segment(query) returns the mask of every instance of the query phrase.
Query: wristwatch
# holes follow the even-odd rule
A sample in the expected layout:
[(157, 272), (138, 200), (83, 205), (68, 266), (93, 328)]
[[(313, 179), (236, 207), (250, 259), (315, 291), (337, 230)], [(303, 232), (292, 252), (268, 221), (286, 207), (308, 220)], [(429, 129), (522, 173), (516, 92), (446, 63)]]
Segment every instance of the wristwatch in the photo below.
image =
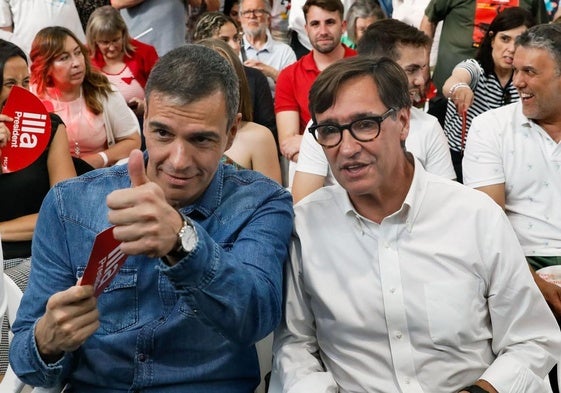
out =
[(177, 260), (185, 258), (195, 247), (198, 241), (198, 237), (195, 229), (190, 219), (186, 217), (180, 213), (183, 219), (183, 224), (182, 226), (177, 234), (177, 241), (176, 245), (167, 255)]
[(488, 391), (477, 385), (471, 385), (460, 389), (460, 392), (465, 391), (469, 392), (470, 393), (489, 393)]

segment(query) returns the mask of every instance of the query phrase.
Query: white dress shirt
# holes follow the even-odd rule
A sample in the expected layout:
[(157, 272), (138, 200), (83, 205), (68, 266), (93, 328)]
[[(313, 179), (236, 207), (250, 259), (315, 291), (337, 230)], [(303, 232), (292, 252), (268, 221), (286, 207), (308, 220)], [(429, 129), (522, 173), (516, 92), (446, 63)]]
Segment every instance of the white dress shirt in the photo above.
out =
[(353, 207), (344, 189), (337, 185), (322, 188), (295, 206), (295, 234), (286, 280), (285, 317), (275, 335), (275, 372), (281, 376), (284, 392), (453, 393), (481, 378), (490, 382), (498, 391), (514, 393), (546, 392), (543, 379), (561, 354), (561, 334), (552, 314), (532, 278), (520, 246), (506, 216), (494, 202), (484, 194), (426, 172), (416, 159), (412, 184), (401, 209), (377, 224), (359, 215)]
[[(456, 175), (452, 163), (448, 146), (448, 141), (437, 119), (420, 109), (411, 107), (410, 131), (405, 142), (406, 149), (418, 159), (426, 170), (434, 174), (450, 179), (455, 179)], [(322, 148), (307, 130), (313, 121), (310, 121), (305, 130), (301, 144), (298, 159), (296, 166), (296, 171), (314, 174), (326, 177), (324, 184), (331, 185), (336, 183)]]
[(504, 183), (506, 200), (505, 209), (512, 225), (527, 256), (561, 256), (561, 211), (558, 207), (561, 196), (561, 145), (555, 142), (544, 129), (523, 115), (521, 102), (512, 104), (485, 112), (473, 120), (468, 135), (463, 163), (465, 185), (476, 188), (491, 185)]

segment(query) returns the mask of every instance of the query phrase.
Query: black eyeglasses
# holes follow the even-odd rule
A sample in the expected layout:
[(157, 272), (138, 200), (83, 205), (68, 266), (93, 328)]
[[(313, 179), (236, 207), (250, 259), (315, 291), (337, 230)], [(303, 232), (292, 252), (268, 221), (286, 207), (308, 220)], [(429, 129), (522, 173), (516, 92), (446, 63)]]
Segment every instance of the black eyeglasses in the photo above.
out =
[(309, 131), (314, 137), (319, 144), (327, 148), (336, 147), (342, 140), (342, 134), (345, 129), (349, 130), (353, 138), (361, 142), (368, 142), (377, 138), (380, 133), (381, 127), (381, 123), (395, 111), (395, 108), (390, 108), (380, 116), (371, 116), (362, 118), (355, 120), (350, 123), (341, 125), (332, 123), (322, 124), (315, 124), (309, 127)]
[(247, 10), (240, 12), (240, 15), (244, 17), (248, 17), (252, 14), (253, 14), (257, 17), (260, 17), (266, 14), (270, 14), (264, 9), (250, 9), (252, 10)]

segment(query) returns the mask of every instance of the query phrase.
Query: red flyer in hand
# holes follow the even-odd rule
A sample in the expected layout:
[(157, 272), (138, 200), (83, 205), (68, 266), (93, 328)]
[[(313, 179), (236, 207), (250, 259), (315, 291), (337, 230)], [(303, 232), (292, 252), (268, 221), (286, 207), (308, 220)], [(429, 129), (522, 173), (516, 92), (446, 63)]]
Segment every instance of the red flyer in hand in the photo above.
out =
[(1, 173), (8, 173), (20, 170), (30, 165), (37, 160), (48, 146), (51, 134), (51, 123), (49, 115), (44, 105), (34, 94), (23, 88), (14, 85), (9, 95), (1, 114), (9, 116), (13, 119), (13, 122), (4, 122), (10, 131), (10, 139), (6, 145), (0, 150), (0, 159)]
[(121, 267), (124, 263), (127, 257), (119, 248), (121, 242), (116, 240), (113, 235), (113, 226), (101, 232), (96, 236), (89, 260), (83, 275), (80, 285), (94, 285), (95, 297), (98, 297), (109, 284), (116, 275)]

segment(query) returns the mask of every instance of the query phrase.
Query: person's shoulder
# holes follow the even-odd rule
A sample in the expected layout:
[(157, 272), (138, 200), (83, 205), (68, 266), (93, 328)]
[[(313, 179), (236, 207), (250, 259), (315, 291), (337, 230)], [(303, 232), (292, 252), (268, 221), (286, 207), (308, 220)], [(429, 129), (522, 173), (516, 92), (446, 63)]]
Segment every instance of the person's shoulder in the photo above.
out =
[(344, 56), (345, 58), (350, 57), (356, 56), (358, 53), (357, 51), (343, 44), (340, 44), (343, 46), (344, 50)]
[(310, 62), (310, 61), (315, 63), (313, 59), (312, 51), (309, 52), (309, 53), (303, 56), (299, 59), (286, 67), (282, 70), (280, 72), (281, 74), (286, 73), (286, 74), (295, 72), (300, 68), (304, 66), (305, 64)]
[(442, 200), (436, 204), (443, 206), (447, 205), (455, 206), (450, 209), (467, 215), (470, 212), (502, 212), (502, 208), (486, 193), (464, 185), (454, 180), (447, 179), (426, 171), (425, 175), (427, 187), (427, 192), (424, 197), (430, 198), (434, 201)]
[(253, 145), (257, 148), (263, 144), (272, 140), (274, 144), (274, 138), (270, 130), (266, 127), (260, 124), (253, 122), (245, 122), (242, 127), (239, 128), (236, 134), (236, 138), (240, 138), (245, 143)]
[(472, 124), (479, 124), (489, 128), (491, 132), (497, 132), (499, 131), (497, 127), (487, 127), (491, 124), (506, 125), (510, 123), (514, 124), (518, 122), (524, 121), (524, 117), (522, 113), (520, 101), (511, 104), (498, 107), (484, 112), (478, 115), (472, 120)]
[(292, 199), (289, 192), (277, 182), (262, 174), (256, 171), (245, 169), (238, 169), (231, 165), (224, 165), (224, 189), (227, 193), (252, 195), (259, 198), (266, 199), (274, 195), (284, 197), (288, 197)]
[(302, 215), (313, 214), (313, 212), (323, 212), (323, 214), (328, 211), (331, 213), (335, 211), (336, 206), (340, 206), (342, 201), (347, 198), (345, 189), (338, 184), (334, 184), (334, 185), (322, 187), (318, 189), (301, 199), (294, 207), (295, 213), (299, 213)]
[(263, 73), (263, 72), (255, 68), (247, 66), (244, 65), (243, 68), (247, 79), (260, 80), (262, 79), (266, 81), (266, 77)]
[(57, 193), (61, 194), (64, 200), (64, 194), (73, 199), (78, 198), (82, 200), (97, 200), (104, 202), (105, 195), (117, 189), (130, 187), (130, 180), (126, 164), (122, 165), (116, 165), (111, 167), (96, 169), (85, 173), (79, 176), (70, 178), (57, 183), (53, 188)]

